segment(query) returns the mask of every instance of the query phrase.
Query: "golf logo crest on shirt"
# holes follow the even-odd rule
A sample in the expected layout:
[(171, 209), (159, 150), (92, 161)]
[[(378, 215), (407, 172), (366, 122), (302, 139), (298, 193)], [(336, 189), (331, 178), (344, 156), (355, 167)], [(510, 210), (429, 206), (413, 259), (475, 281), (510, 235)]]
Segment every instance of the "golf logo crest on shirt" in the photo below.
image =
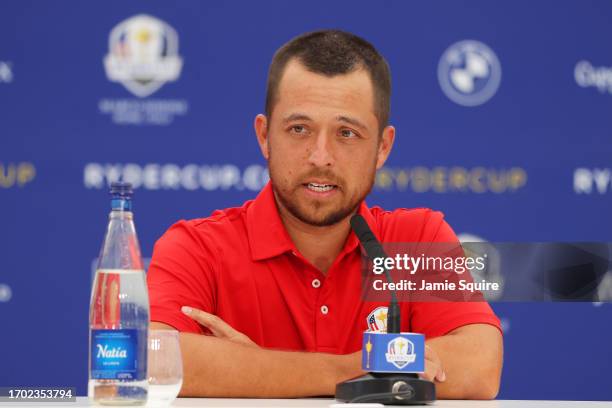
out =
[(386, 333), (387, 329), (387, 316), (388, 308), (383, 306), (375, 308), (368, 316), (367, 319), (367, 323), (368, 331), (373, 332), (379, 332)]
[(416, 355), (414, 351), (414, 344), (409, 340), (403, 337), (396, 337), (389, 342), (387, 348), (387, 352), (385, 355), (386, 361), (394, 365), (400, 370), (408, 364), (415, 362), (416, 358)]
[(140, 14), (127, 19), (120, 23), (112, 29), (109, 39), (109, 52), (104, 60), (104, 64), (108, 80), (119, 82), (135, 95), (142, 98), (149, 96), (156, 91), (167, 82), (178, 80), (182, 67), (182, 60), (178, 53), (178, 35), (172, 27), (160, 19), (144, 14)]

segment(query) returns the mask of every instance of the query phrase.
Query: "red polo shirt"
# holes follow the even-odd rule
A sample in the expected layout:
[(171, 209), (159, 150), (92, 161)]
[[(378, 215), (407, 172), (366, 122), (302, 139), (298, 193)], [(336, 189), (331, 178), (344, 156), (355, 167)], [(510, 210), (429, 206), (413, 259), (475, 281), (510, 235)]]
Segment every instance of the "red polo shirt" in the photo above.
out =
[[(204, 328), (181, 312), (181, 306), (192, 306), (216, 315), (261, 346), (268, 348), (345, 354), (360, 350), (363, 331), (381, 329), (386, 317), (386, 304), (361, 301), (361, 254), (356, 236), (351, 232), (341, 252), (325, 275), (318, 270), (298, 252), (286, 231), (278, 213), (272, 189), (269, 183), (254, 200), (248, 201), (242, 206), (214, 212), (210, 217), (176, 223), (157, 241), (147, 276), (151, 308), (151, 320), (164, 323), (184, 332), (205, 333)], [(457, 238), (440, 213), (425, 209), (385, 211), (378, 207), (369, 208), (362, 202), (359, 211), (381, 242), (455, 242)], [(428, 337), (440, 336), (460, 326), (472, 323), (485, 323), (500, 327), (498, 319), (486, 303), (406, 303), (401, 304), (402, 315), (401, 330), (424, 333)]]

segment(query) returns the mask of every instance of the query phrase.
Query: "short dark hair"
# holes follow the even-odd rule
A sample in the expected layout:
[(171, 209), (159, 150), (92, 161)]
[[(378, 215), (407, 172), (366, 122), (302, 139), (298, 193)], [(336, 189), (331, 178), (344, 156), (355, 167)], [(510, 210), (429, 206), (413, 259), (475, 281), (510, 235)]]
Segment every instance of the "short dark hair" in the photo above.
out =
[(391, 80), (389, 67), (383, 56), (367, 41), (353, 34), (338, 30), (321, 30), (300, 35), (292, 39), (277, 50), (273, 57), (268, 74), (265, 112), (270, 118), (277, 96), (279, 84), (286, 66), (289, 61), (295, 58), (311, 72), (331, 77), (352, 72), (361, 68), (365, 69), (369, 74), (373, 85), (374, 95), (374, 108), (379, 124), (380, 132), (388, 124), (390, 108)]

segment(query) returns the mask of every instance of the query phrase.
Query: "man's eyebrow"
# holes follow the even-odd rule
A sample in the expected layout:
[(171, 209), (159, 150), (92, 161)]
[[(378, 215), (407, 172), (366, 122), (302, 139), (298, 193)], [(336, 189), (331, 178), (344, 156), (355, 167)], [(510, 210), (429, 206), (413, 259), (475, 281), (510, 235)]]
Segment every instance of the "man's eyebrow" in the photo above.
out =
[(368, 130), (367, 126), (356, 119), (349, 117), (340, 115), (336, 117), (337, 120), (341, 122), (345, 122), (352, 125), (362, 129), (363, 130)]
[(304, 114), (300, 113), (294, 113), (282, 119), (284, 123), (289, 123), (289, 122), (302, 120), (303, 121), (312, 121), (312, 119), (308, 116)]
[[(363, 130), (368, 130), (367, 126), (358, 120), (347, 116), (340, 115), (336, 117), (336, 121), (344, 122), (357, 127)], [(295, 121), (312, 121), (312, 118), (305, 114), (301, 113), (294, 113), (282, 119), (284, 124)]]

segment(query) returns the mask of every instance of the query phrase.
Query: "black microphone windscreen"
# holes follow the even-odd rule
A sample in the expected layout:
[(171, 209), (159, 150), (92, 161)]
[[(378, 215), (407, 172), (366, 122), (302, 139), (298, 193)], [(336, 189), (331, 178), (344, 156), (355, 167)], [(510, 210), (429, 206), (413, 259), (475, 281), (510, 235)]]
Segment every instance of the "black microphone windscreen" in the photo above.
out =
[(363, 247), (367, 255), (370, 259), (381, 257), (387, 257), (380, 243), (372, 231), (364, 218), (359, 214), (355, 214), (350, 220), (351, 227), (357, 236)]

